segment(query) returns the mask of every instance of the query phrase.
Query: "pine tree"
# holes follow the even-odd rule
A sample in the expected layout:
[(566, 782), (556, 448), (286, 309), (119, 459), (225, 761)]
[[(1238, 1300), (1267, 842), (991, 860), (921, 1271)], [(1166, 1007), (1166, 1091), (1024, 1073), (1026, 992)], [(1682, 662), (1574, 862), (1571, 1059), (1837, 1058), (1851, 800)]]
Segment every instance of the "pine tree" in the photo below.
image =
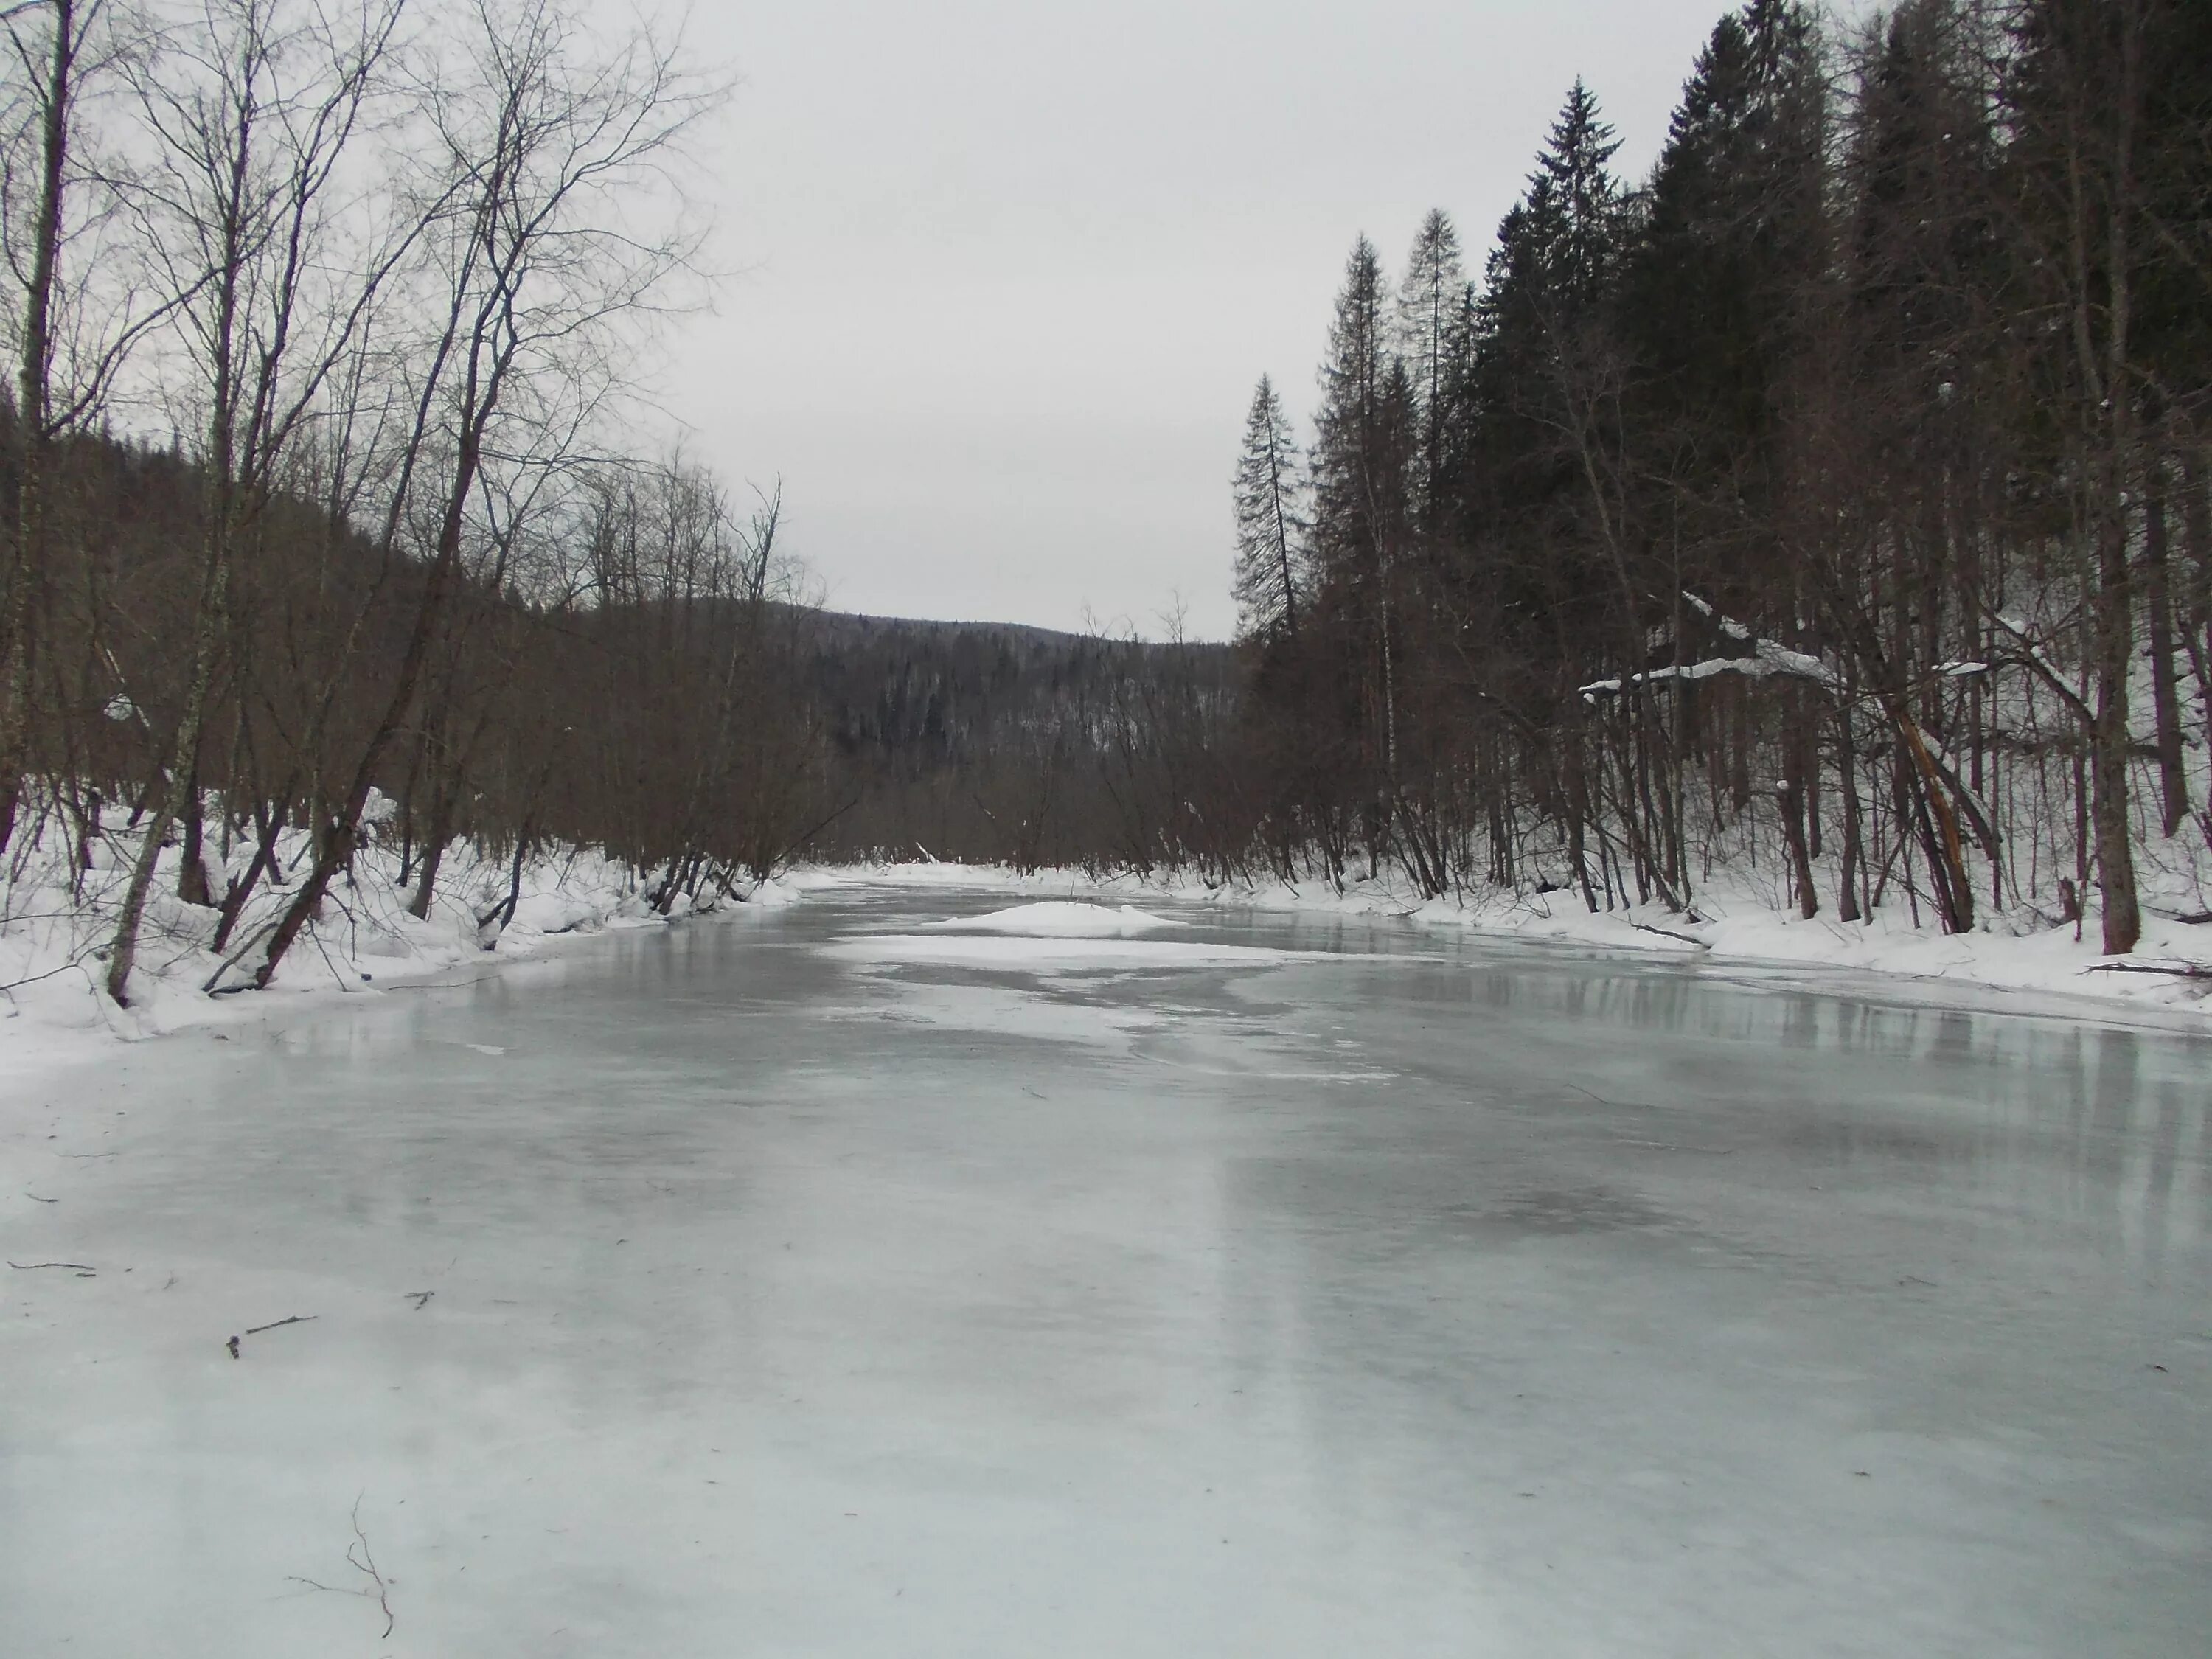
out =
[(1357, 672), (1369, 720), (1367, 744), (1388, 780), (1395, 777), (1397, 684), (1394, 621), (1397, 568), (1407, 545), (1411, 378), (1390, 349), (1388, 289), (1381, 260), (1364, 234), (1354, 243), (1331, 327), (1311, 465), (1314, 495), (1312, 545), (1318, 593), (1357, 641)]
[(1668, 538), (1698, 550), (1701, 579), (1744, 608), (1745, 538), (1772, 502), (1782, 408), (1794, 363), (1793, 310), (1822, 261), (1822, 101), (1815, 42), (1804, 9), (1784, 0), (1759, 0), (1719, 21), (1696, 62), (1648, 189), (1646, 213), (1625, 275), (1622, 317), (1648, 385), (1637, 413), (1649, 447), (1673, 457), (1661, 509), (1674, 516)]
[(1328, 356), (1322, 368), (1312, 462), (1314, 551), (1319, 574), (1324, 582), (1358, 585), (1379, 553), (1389, 504), (1382, 499), (1384, 395), (1389, 359), (1385, 277), (1373, 243), (1360, 236), (1349, 257), (1329, 333)]
[(1464, 352), (1463, 313), (1466, 283), (1456, 230), (1445, 213), (1432, 209), (1415, 238), (1399, 294), (1395, 319), (1395, 351), (1407, 364), (1417, 453), (1414, 463), (1417, 519), (1425, 533), (1432, 532), (1442, 515), (1447, 471), (1448, 429), (1457, 360)]
[[(1605, 353), (1606, 306), (1619, 258), (1626, 216), (1621, 191), (1607, 165), (1619, 144), (1587, 88), (1577, 80), (1550, 132), (1524, 197), (1505, 216), (1486, 266), (1474, 365), (1479, 465), (1485, 473), (1488, 510), (1502, 520), (1548, 524), (1546, 539), (1557, 540), (1562, 514), (1571, 520), (1587, 497), (1583, 471), (1574, 453), (1575, 403), (1583, 398), (1588, 371)], [(1514, 605), (1542, 603), (1528, 581), (1553, 593), (1584, 587), (1581, 572), (1553, 568), (1510, 573), (1501, 590)]]
[(1299, 455), (1288, 419), (1268, 377), (1263, 375), (1255, 389), (1233, 482), (1237, 546), (1234, 585), (1242, 639), (1295, 641), (1298, 629), (1298, 580), (1294, 566), (1306, 525), (1301, 508)]

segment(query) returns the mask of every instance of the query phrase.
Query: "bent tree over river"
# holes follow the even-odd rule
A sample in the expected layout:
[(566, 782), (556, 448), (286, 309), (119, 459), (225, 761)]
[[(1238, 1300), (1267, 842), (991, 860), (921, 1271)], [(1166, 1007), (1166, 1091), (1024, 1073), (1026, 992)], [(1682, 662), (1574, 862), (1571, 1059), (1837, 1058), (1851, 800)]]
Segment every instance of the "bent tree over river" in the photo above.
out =
[(2057, 1006), (1897, 1004), (1865, 983), (1691, 969), (1424, 934), (1390, 921), (1239, 917), (1193, 907), (960, 926), (1010, 903), (1002, 892), (852, 884), (779, 912), (583, 942), (554, 962), (131, 1047), (78, 1069), (4, 1079), (6, 1314), (0, 1332), (0, 1595), (10, 1654), (944, 1655), (2181, 1655), (2212, 1628), (2212, 1042), (2187, 1029), (2119, 1028)]

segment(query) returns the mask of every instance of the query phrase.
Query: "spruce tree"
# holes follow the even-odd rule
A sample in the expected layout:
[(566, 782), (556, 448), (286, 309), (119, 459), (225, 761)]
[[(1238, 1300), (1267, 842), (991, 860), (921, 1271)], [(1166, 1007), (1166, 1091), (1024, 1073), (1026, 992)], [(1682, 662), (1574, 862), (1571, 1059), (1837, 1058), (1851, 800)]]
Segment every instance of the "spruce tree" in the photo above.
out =
[(1233, 482), (1236, 532), (1234, 593), (1238, 607), (1238, 636), (1256, 641), (1295, 640), (1298, 630), (1298, 579), (1294, 566), (1306, 525), (1301, 510), (1299, 457), (1288, 418), (1268, 377), (1263, 375), (1255, 389)]
[(1645, 382), (1636, 415), (1647, 450), (1670, 457), (1656, 507), (1671, 518), (1668, 538), (1697, 550), (1696, 578), (1746, 609), (1750, 540), (1774, 500), (1780, 426), (1796, 342), (1793, 311), (1823, 262), (1821, 86), (1814, 39), (1804, 9), (1784, 0), (1759, 0), (1719, 21), (1697, 60), (1646, 193), (1646, 210), (1623, 282), (1622, 319)]
[(1313, 547), (1319, 576), (1326, 583), (1358, 586), (1377, 556), (1387, 511), (1381, 488), (1387, 465), (1382, 452), (1384, 397), (1389, 357), (1387, 291), (1382, 263), (1372, 242), (1362, 235), (1349, 257), (1329, 332), (1328, 355), (1320, 374), (1321, 393), (1311, 461), (1314, 497)]
[(1456, 230), (1445, 213), (1432, 209), (1417, 234), (1400, 289), (1395, 319), (1395, 350), (1407, 365), (1417, 455), (1413, 465), (1416, 518), (1425, 534), (1432, 532), (1441, 516), (1447, 469), (1447, 433), (1458, 358), (1464, 354), (1463, 313), (1466, 283)]

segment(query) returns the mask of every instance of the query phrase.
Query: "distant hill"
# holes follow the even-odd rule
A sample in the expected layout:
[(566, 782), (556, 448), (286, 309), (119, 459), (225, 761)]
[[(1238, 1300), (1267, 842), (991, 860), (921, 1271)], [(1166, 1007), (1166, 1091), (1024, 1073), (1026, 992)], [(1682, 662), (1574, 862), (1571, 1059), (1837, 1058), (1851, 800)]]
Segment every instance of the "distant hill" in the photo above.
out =
[(1232, 705), (1233, 650), (1224, 644), (1154, 642), (1071, 633), (1020, 624), (930, 621), (811, 611), (794, 616), (809, 699), (825, 725), (837, 793), (848, 807), (813, 845), (819, 855), (912, 854), (917, 846), (939, 857), (987, 860), (1081, 858), (1112, 839), (1099, 833), (1115, 813), (1131, 820), (1124, 838), (1144, 843), (1154, 834), (1153, 814), (1128, 787), (1115, 796), (1109, 781), (1131, 754), (1127, 741), (1140, 726), (1150, 745), (1163, 720), (1218, 721)]

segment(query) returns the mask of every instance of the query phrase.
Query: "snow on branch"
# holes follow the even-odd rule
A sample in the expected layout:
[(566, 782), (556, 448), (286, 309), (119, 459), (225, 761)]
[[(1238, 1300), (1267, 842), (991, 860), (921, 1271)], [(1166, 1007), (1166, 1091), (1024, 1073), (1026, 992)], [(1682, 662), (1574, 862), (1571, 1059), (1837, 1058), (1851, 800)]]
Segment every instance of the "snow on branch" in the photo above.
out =
[(1657, 685), (1677, 680), (1697, 681), (1726, 673), (1738, 673), (1753, 679), (1778, 676), (1809, 680), (1831, 690), (1841, 690), (1841, 677), (1833, 667), (1818, 657), (1759, 636), (1747, 625), (1717, 611), (1705, 601), (1686, 591), (1682, 597), (1729, 637), (1752, 645), (1752, 656), (1708, 659), (1693, 664), (1665, 666), (1622, 678), (1613, 678), (1590, 682), (1578, 688), (1585, 702), (1594, 703), (1599, 696), (1617, 695), (1627, 685)]
[(2096, 715), (2084, 697), (2068, 684), (2062, 669), (2051, 659), (2023, 620), (2003, 614), (1992, 607), (1985, 607), (1985, 613), (1996, 626), (2011, 637), (2019, 648), (2019, 660), (2034, 672), (2068, 706), (2084, 726), (2094, 726)]

